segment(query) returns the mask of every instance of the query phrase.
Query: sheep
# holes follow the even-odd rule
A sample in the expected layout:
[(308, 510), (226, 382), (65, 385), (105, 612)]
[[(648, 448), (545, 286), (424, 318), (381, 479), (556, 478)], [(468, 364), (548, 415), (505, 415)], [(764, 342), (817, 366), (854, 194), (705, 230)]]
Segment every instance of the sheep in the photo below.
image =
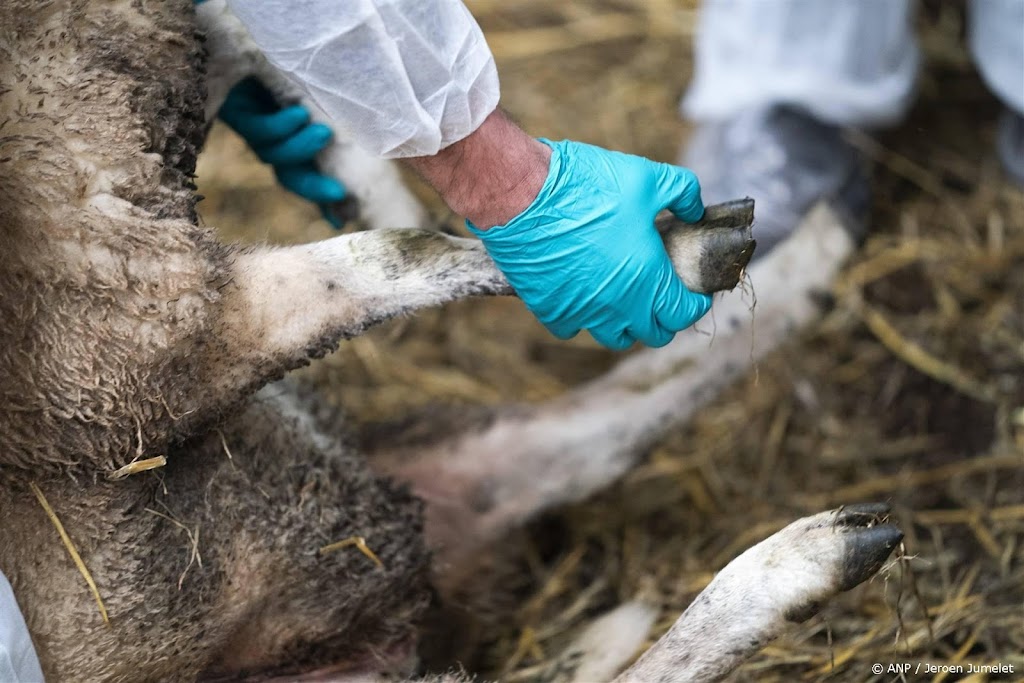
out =
[[(206, 125), (203, 50), (191, 0), (107, 3), (99, 0), (9, 1), (0, 8), (0, 226), (5, 238), (0, 260), (0, 568), (13, 586), (48, 681), (117, 681), (264, 680), (268, 676), (343, 681), (407, 678), (415, 672), (422, 614), (433, 599), (452, 600), (482, 551), (541, 510), (584, 497), (616, 480), (657, 436), (689, 415), (747, 366), (751, 320), (738, 291), (720, 297), (715, 354), (700, 335), (683, 335), (666, 349), (638, 352), (604, 376), (544, 405), (499, 407), (468, 424), (386, 435), (362, 452), (350, 445), (343, 416), (309, 389), (281, 378), (384, 319), (473, 295), (510, 294), (509, 287), (477, 242), (421, 230), (380, 229), (287, 248), (231, 246), (197, 223), (192, 175)], [(616, 680), (714, 680), (794, 622), (807, 618), (828, 598), (872, 576), (902, 537), (882, 506), (851, 506), (798, 521), (742, 555), (722, 572), (659, 643)], [(812, 290), (825, 285), (854, 246), (841, 220), (820, 206), (799, 233), (748, 269), (756, 285), (786, 278), (789, 289), (766, 287), (760, 297), (757, 355), (766, 352), (817, 312)], [(569, 674), (611, 679), (633, 652), (600, 658), (610, 633), (642, 638), (649, 612), (627, 605), (599, 622), (567, 653)], [(712, 228), (689, 234), (665, 235), (679, 273), (700, 285), (705, 259), (693, 243)], [(97, 603), (52, 527), (60, 519), (95, 584)], [(164, 455), (167, 464), (151, 472), (121, 477), (135, 462)]]

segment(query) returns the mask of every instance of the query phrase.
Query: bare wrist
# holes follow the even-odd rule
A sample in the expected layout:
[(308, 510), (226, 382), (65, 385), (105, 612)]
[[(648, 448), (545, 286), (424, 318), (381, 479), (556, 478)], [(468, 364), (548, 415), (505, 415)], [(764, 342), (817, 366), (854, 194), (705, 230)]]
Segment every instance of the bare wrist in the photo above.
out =
[(424, 179), (434, 187), (452, 210), (466, 218), (478, 228), (485, 229), (508, 222), (527, 208), (537, 195), (546, 180), (551, 151), (549, 147), (527, 135), (499, 110), (495, 110), (474, 133), (433, 156), (411, 158), (407, 161)]

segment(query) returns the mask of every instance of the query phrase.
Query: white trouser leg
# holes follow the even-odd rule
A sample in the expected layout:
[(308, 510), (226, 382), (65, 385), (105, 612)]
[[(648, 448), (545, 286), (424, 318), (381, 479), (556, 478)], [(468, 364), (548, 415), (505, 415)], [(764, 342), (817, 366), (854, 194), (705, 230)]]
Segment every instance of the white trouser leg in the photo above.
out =
[(984, 80), (1005, 105), (1024, 116), (1024, 0), (973, 0), (969, 7), (969, 47)]
[(43, 678), (39, 662), (27, 628), (10, 585), (5, 576), (0, 572), (0, 680), (13, 683), (42, 683)]
[(747, 110), (778, 104), (791, 104), (805, 109), (820, 120), (838, 125), (870, 126), (894, 122), (903, 115), (911, 100), (919, 57), (912, 33), (912, 8), (910, 0), (705, 0), (696, 41), (695, 76), (683, 103), (683, 114), (698, 121), (725, 120)]

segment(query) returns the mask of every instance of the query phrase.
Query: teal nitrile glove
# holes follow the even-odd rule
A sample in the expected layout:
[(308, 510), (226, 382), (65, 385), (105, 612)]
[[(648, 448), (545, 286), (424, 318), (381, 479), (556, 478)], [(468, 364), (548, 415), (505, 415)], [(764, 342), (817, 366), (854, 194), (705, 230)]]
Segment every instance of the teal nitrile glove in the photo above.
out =
[(601, 344), (616, 351), (626, 349), (637, 340), (654, 347), (664, 346), (680, 331), (698, 320), (711, 308), (711, 296), (690, 292), (676, 274), (653, 221), (657, 213), (667, 208), (683, 221), (694, 222), (704, 215), (698, 178), (686, 169), (571, 141), (540, 140), (552, 148), (548, 177), (530, 207), (506, 224), (482, 231), (466, 221), (471, 231), (482, 239), (487, 251), (529, 309), (557, 337), (568, 340), (584, 328)]
[(267, 88), (255, 78), (248, 78), (235, 86), (229, 93), (219, 112), (219, 117), (245, 140), (261, 160), (272, 165), (279, 182), (287, 189), (304, 198), (319, 205), (323, 216), (337, 229), (343, 226), (336, 213), (330, 206), (346, 199), (346, 188), (336, 179), (320, 173), (315, 164), (316, 155), (330, 143), (333, 133), (327, 125), (310, 122), (310, 112), (302, 105), (281, 107)]

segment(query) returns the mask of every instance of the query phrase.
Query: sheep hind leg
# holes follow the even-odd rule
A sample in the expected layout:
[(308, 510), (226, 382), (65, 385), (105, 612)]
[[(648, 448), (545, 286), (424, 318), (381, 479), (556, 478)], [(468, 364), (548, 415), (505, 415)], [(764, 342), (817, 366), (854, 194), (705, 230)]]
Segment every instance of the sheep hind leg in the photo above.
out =
[(279, 361), (282, 371), (293, 368), (333, 348), (341, 339), (356, 336), (375, 324), (397, 316), (471, 296), (511, 294), (512, 290), (477, 240), (452, 237), (422, 229), (385, 229), (342, 235), (315, 243), (267, 249), (245, 250), (235, 256), (229, 286), (224, 289), (222, 338), (244, 338), (242, 353)]
[(503, 295), (512, 291), (477, 240), (451, 237), (422, 229), (383, 229), (342, 235), (319, 242), (288, 247), (245, 249), (234, 255), (228, 284), (221, 289), (220, 326), (215, 335), (226, 352), (212, 367), (206, 381), (214, 387), (248, 391), (334, 349), (340, 340), (357, 336), (370, 327), (391, 318), (474, 295)]
[[(638, 683), (657, 680), (668, 683), (720, 681), (743, 661), (792, 625), (812, 617), (829, 599), (873, 577), (902, 538), (902, 532), (888, 521), (889, 506), (882, 504), (853, 505), (801, 519), (745, 552), (724, 568), (696, 599), (666, 634), (616, 679), (614, 683)], [(576, 640), (547, 667), (541, 680), (587, 683), (612, 680), (645, 639), (658, 611), (637, 602), (625, 603), (594, 621)]]
[(747, 658), (784, 632), (790, 625), (803, 622), (818, 612), (826, 601), (874, 576), (904, 536), (897, 526), (887, 523), (889, 508), (884, 504), (853, 505), (798, 520), (739, 556), (723, 569), (662, 638), (631, 667), (616, 679), (614, 683), (639, 683), (643, 681), (662, 681), (666, 683), (708, 682), (721, 680)]

